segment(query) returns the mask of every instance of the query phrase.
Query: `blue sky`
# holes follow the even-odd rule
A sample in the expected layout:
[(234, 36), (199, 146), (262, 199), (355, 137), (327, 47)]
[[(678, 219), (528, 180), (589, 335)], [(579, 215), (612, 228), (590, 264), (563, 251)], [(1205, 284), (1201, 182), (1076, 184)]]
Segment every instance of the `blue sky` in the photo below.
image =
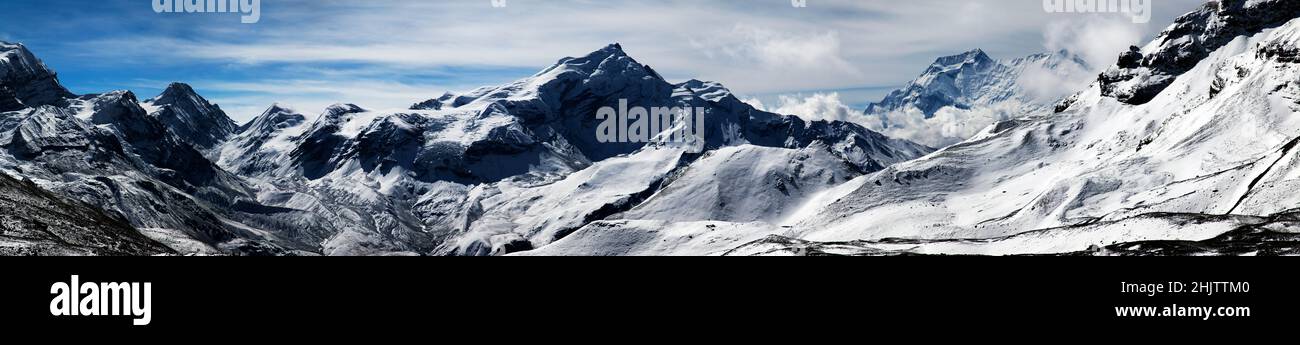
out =
[(773, 100), (779, 95), (837, 92), (846, 103), (859, 107), (914, 77), (937, 56), (981, 48), (996, 58), (1011, 58), (1059, 48), (1083, 51), (1107, 65), (1121, 47), (1143, 43), (1177, 16), (1194, 8), (1201, 0), (1151, 0), (1156, 5), (1151, 23), (1135, 24), (1122, 15), (1045, 13), (1041, 0), (974, 1), (954, 0), (877, 1), (859, 0), (808, 0), (808, 8), (793, 8), (788, 0), (508, 0), (505, 8), (492, 8), (490, 0), (394, 1), (341, 0), (261, 1), (261, 22), (241, 25), (238, 14), (154, 13), (150, 0), (8, 0), (0, 2), (0, 40), (23, 42), (60, 74), (61, 81), (78, 94), (129, 88), (147, 99), (171, 81), (187, 81), (242, 123), (274, 102), (283, 102), (311, 114), (334, 102), (349, 102), (376, 109), (400, 107), (450, 91), (462, 91), (526, 77), (566, 56), (576, 56), (618, 41), (634, 57), (674, 80), (694, 78), (720, 81), (740, 95)]

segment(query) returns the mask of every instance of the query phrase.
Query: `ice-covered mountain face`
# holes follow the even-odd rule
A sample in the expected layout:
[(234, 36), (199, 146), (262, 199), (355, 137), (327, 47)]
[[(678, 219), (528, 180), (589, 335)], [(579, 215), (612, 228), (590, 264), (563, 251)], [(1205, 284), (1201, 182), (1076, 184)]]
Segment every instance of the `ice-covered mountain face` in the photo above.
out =
[(17, 255), (149, 255), (175, 253), (171, 249), (142, 235), (122, 219), (105, 213), (95, 207), (64, 199), (41, 189), (32, 183), (16, 180), (0, 172), (0, 255), (10, 256)]
[(1300, 15), (1300, 2), (1289, 0), (1223, 0), (1209, 2), (1196, 11), (1180, 17), (1145, 48), (1134, 47), (1121, 56), (1118, 63), (1104, 73), (1100, 79), (1102, 94), (1119, 100), (1124, 103), (1137, 105), (1149, 102), (1171, 84), (1179, 76), (1195, 67), (1201, 61), (1217, 50), (1232, 43), (1240, 36), (1279, 26)]
[[(1009, 68), (992, 59), (981, 50), (976, 49), (959, 55), (940, 57), (919, 77), (903, 88), (892, 92), (880, 102), (869, 105), (865, 112), (873, 114), (900, 110), (908, 106), (914, 106), (930, 117), (941, 108), (949, 106), (967, 110), (976, 102), (990, 102), (1010, 97), (1009, 78), (1004, 77), (1009, 73)], [(999, 83), (1008, 84), (1001, 87), (993, 85)]]
[[(395, 252), (476, 255), (499, 254), (540, 247), (567, 235), (589, 223), (618, 215), (654, 198), (660, 190), (670, 188), (676, 177), (698, 160), (716, 164), (746, 164), (738, 160), (701, 159), (724, 147), (753, 146), (750, 156), (773, 155), (792, 166), (754, 172), (761, 179), (754, 188), (768, 188), (784, 197), (770, 197), (769, 209), (779, 211), (823, 186), (932, 152), (928, 147), (883, 136), (855, 124), (806, 120), (759, 111), (740, 101), (720, 84), (693, 80), (677, 84), (666, 82), (658, 73), (628, 56), (619, 45), (612, 45), (582, 57), (564, 59), (531, 77), (498, 87), (486, 87), (462, 94), (449, 94), (417, 104), (405, 111), (376, 111), (349, 104), (332, 105), (313, 121), (303, 122), (303, 116), (273, 106), (220, 148), (222, 167), (248, 177), (260, 191), (259, 200), (266, 204), (332, 215), (332, 219), (352, 223), (323, 243), (321, 252), (328, 254), (374, 254)], [(595, 115), (600, 107), (618, 107), (623, 100), (630, 106), (704, 108), (704, 141), (686, 145), (704, 149), (705, 154), (674, 143), (599, 142), (596, 136), (600, 121)], [(698, 204), (738, 199), (734, 194), (684, 200)], [(747, 218), (756, 216), (720, 212), (697, 217)], [(816, 162), (816, 168), (799, 169), (801, 159)]]
[(1057, 101), (1049, 95), (1034, 95), (1020, 79), (1028, 73), (1069, 73), (1080, 70), (1088, 70), (1087, 63), (1066, 51), (1047, 54), (1037, 54), (1006, 61), (999, 61), (991, 58), (982, 50), (977, 49), (961, 54), (939, 58), (918, 77), (903, 88), (893, 91), (880, 102), (869, 105), (865, 112), (869, 115), (903, 111), (914, 108), (929, 118), (945, 107), (951, 107), (962, 110), (1014, 101), (1024, 104), (1023, 108), (1026, 112), (1040, 110)]
[(35, 107), (43, 105), (66, 105), (65, 100), (73, 97), (72, 93), (58, 83), (56, 74), (35, 57), (24, 45), (0, 41), (0, 112), (17, 110), (27, 107)]
[(209, 151), (235, 133), (237, 126), (217, 105), (211, 103), (193, 90), (191, 86), (181, 83), (172, 83), (157, 97), (141, 102), (142, 107), (154, 109), (150, 115), (157, 118), (173, 134), (191, 144), (195, 148), (204, 152)]

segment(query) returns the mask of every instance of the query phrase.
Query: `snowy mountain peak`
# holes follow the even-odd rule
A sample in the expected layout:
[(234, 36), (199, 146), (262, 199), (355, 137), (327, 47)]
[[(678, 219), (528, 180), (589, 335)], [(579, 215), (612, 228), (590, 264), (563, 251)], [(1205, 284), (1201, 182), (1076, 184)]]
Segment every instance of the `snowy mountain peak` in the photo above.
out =
[(437, 98), (427, 100), (413, 105), (408, 109), (413, 110), (440, 110), (448, 106), (452, 106), (452, 103), (456, 97), (452, 92), (446, 92)]
[(294, 111), (292, 106), (284, 104), (280, 102), (276, 102), (269, 106), (268, 108), (263, 114), (269, 113), (280, 112), (288, 111), (289, 113)]
[(53, 105), (62, 106), (67, 105), (67, 99), (76, 97), (58, 82), (56, 74), (50, 69), (22, 44), (0, 42), (0, 111), (9, 111), (16, 110), (26, 107), (33, 107), (43, 105)]
[(996, 62), (991, 58), (981, 49), (977, 48), (960, 54), (938, 58), (931, 66), (942, 69), (955, 67), (959, 67), (963, 65), (981, 65)]
[(198, 102), (198, 100), (194, 100), (194, 98), (198, 98), (199, 92), (194, 91), (194, 87), (181, 82), (174, 82), (167, 85), (160, 95), (148, 101), (159, 104), (172, 104), (181, 102), (185, 102), (185, 100), (191, 100), (191, 102)]
[(614, 43), (581, 57), (569, 57), (562, 59), (554, 65), (539, 73), (534, 77), (552, 78), (566, 72), (577, 72), (588, 77), (597, 77), (603, 74), (614, 74), (624, 78), (631, 77), (650, 76), (657, 79), (663, 79), (659, 74), (649, 67), (638, 62), (624, 51), (621, 45)]
[(201, 151), (206, 151), (211, 149), (221, 142), (225, 140), (237, 130), (237, 124), (232, 120), (217, 106), (198, 94), (190, 85), (182, 83), (172, 83), (158, 96), (143, 103), (156, 109), (151, 115), (159, 119), (169, 130)]
[(351, 113), (355, 113), (364, 112), (365, 109), (355, 104), (347, 103), (336, 103), (326, 108), (324, 111), (325, 114), (334, 116), (346, 114)]
[(982, 49), (976, 49), (960, 54), (940, 57), (933, 63), (917, 78), (901, 89), (893, 91), (880, 102), (869, 105), (866, 114), (880, 114), (915, 107), (928, 117), (932, 116), (940, 109), (951, 106), (960, 109), (968, 109), (982, 98), (1002, 99), (1007, 90), (1001, 86), (1006, 80), (1011, 79), (1012, 69), (992, 59)]
[(733, 96), (732, 92), (719, 82), (703, 81), (692, 79), (674, 86), (679, 90), (684, 91), (710, 101), (718, 102), (727, 97)]
[(24, 45), (17, 43), (12, 43), (0, 41), (0, 79), (7, 79), (15, 76), (19, 74), (31, 74), (52, 73), (46, 65), (34, 56), (30, 50)]
[(297, 126), (301, 124), (305, 121), (305, 116), (300, 114), (290, 107), (277, 102), (273, 104), (261, 114), (239, 129), (238, 133), (246, 133), (250, 132), (259, 133), (265, 133), (285, 128)]
[(627, 53), (624, 50), (620, 43), (612, 43), (585, 56), (581, 59), (595, 60), (598, 61), (612, 58), (629, 57)]

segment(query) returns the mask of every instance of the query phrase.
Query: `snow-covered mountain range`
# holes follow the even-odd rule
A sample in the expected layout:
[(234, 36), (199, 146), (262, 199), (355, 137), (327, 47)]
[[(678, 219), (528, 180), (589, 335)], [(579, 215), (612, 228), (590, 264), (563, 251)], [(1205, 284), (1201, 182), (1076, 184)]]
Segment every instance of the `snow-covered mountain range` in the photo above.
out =
[[(121, 216), (143, 234), (181, 253), (371, 255), (388, 254), (498, 255), (545, 246), (595, 221), (628, 217), (685, 219), (770, 220), (787, 213), (814, 193), (869, 172), (932, 152), (932, 148), (887, 137), (850, 123), (805, 120), (759, 111), (740, 101), (720, 84), (695, 80), (673, 84), (626, 54), (617, 43), (578, 58), (567, 58), (533, 76), (506, 85), (480, 88), (462, 95), (447, 94), (401, 111), (376, 111), (340, 103), (311, 118), (279, 103), (243, 126), (237, 126), (224, 113), (185, 84), (173, 83), (159, 96), (141, 102), (128, 90), (76, 97), (58, 85), (55, 75), (21, 45), (5, 44), (14, 52), (6, 88), (46, 92), (16, 92), (13, 110), (0, 114), (0, 169), (70, 199), (85, 202)], [(603, 143), (596, 139), (596, 109), (622, 102), (642, 107), (700, 108), (705, 110), (703, 142), (686, 145), (671, 143)], [(722, 172), (749, 180), (743, 189), (710, 178)], [(714, 194), (698, 195), (700, 186), (713, 186)], [(759, 160), (769, 161), (758, 171), (751, 164)]]
[[(939, 59), (916, 81), (867, 110), (876, 113), (912, 108), (931, 115), (944, 108), (969, 109), (1009, 102), (1031, 104), (962, 142), (937, 150), (843, 121), (809, 121), (754, 109), (718, 83), (693, 80), (673, 84), (614, 44), (580, 57), (566, 58), (532, 76), (511, 83), (418, 101), (409, 110), (385, 111), (339, 103), (318, 114), (305, 114), (279, 103), (240, 127), (186, 84), (172, 84), (161, 95), (141, 102), (128, 90), (77, 96), (59, 85), (55, 74), (21, 44), (0, 44), (0, 173), (0, 208), (45, 217), (4, 218), (0, 249), (5, 254), (461, 255), (593, 255), (1196, 254), (1296, 254), (1300, 200), (1292, 192), (1300, 182), (1300, 117), (1300, 6), (1289, 0), (1227, 0), (1212, 2), (1183, 17), (1148, 45), (1126, 52), (1092, 84), (1060, 102), (1045, 101), (1024, 88), (1027, 73), (1082, 63), (1066, 54), (1047, 54), (1000, 62), (979, 51)], [(603, 142), (597, 138), (597, 109), (623, 102), (639, 107), (704, 108), (705, 136), (691, 142)]]

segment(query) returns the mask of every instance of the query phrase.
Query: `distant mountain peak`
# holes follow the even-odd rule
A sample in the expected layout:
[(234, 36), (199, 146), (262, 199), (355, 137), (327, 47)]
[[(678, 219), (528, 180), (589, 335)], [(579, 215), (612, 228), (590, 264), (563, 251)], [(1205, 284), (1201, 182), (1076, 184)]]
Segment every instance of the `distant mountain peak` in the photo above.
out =
[(188, 84), (180, 82), (172, 82), (164, 90), (156, 99), (181, 97), (184, 96), (197, 95), (197, 92)]
[(295, 112), (295, 110), (292, 106), (279, 102), (273, 102), (264, 113), (289, 112)]
[(456, 97), (457, 96), (450, 92), (443, 92), (445, 93), (437, 98), (431, 99), (415, 104), (410, 107), (411, 110), (440, 110), (447, 106), (454, 106), (454, 104), (449, 104), (449, 102), (453, 102)]
[(285, 128), (299, 125), (305, 121), (305, 116), (299, 113), (290, 106), (277, 102), (269, 106), (265, 111), (237, 130), (238, 133), (256, 132), (261, 133), (269, 132)]
[(991, 58), (981, 49), (976, 48), (960, 54), (937, 58), (934, 65), (949, 66), (956, 66), (964, 64), (977, 63), (981, 63), (996, 62)]
[(877, 114), (903, 110), (914, 107), (928, 117), (934, 116), (939, 110), (949, 106), (958, 109), (969, 109), (976, 106), (993, 104), (1018, 98), (1031, 106), (1041, 102), (1036, 97), (1027, 95), (1018, 82), (1027, 69), (1068, 70), (1061, 73), (1089, 69), (1088, 64), (1076, 55), (1066, 51), (1051, 53), (1040, 53), (1005, 61), (995, 60), (981, 49), (974, 49), (958, 54), (937, 58), (922, 74), (902, 88), (892, 92), (879, 102), (869, 105), (864, 113)]
[(540, 72), (538, 76), (546, 75), (561, 70), (577, 71), (587, 75), (592, 75), (604, 71), (612, 73), (623, 74), (630, 72), (636, 72), (660, 78), (657, 72), (642, 64), (627, 54), (619, 43), (613, 43), (580, 57), (567, 57), (560, 60), (554, 65)]
[(199, 94), (189, 85), (184, 83), (175, 82), (168, 85), (161, 94), (145, 102), (149, 103), (159, 109), (153, 114), (170, 130), (199, 150), (205, 151), (214, 147), (237, 131), (237, 124), (217, 105), (211, 103)]
[(365, 112), (365, 109), (355, 104), (347, 103), (338, 103), (331, 105), (324, 110), (325, 114), (334, 116), (347, 114), (352, 113), (356, 113)]

